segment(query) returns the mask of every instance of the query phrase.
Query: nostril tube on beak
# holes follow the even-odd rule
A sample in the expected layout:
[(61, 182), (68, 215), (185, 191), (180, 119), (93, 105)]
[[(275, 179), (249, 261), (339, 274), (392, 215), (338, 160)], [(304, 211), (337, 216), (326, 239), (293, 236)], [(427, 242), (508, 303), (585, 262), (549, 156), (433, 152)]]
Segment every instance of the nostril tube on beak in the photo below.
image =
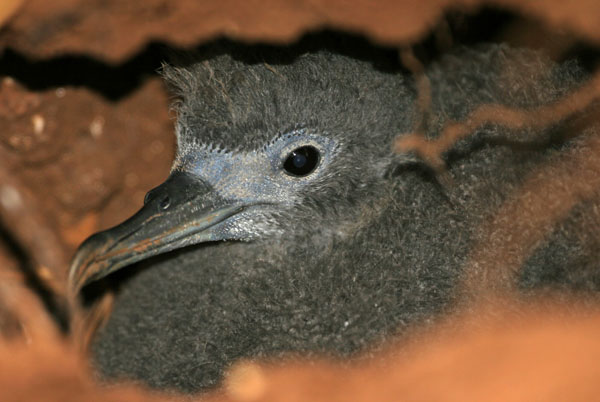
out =
[(165, 210), (169, 208), (171, 204), (171, 200), (169, 196), (165, 196), (160, 202), (159, 204), (159, 208), (162, 210)]

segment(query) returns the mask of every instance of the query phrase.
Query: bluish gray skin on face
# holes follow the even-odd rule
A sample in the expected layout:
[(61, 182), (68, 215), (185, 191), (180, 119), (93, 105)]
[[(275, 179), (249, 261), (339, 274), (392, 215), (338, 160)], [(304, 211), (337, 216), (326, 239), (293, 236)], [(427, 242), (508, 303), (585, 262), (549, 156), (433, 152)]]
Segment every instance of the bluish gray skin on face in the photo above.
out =
[[(415, 122), (415, 85), (398, 70), (374, 68), (373, 63), (324, 50), (300, 55), (283, 63), (239, 60), (218, 52), (184, 68), (167, 68), (164, 75), (180, 95), (177, 126), (178, 152), (171, 176), (185, 175), (203, 186), (202, 194), (213, 194), (219, 205), (243, 205), (243, 209), (210, 228), (214, 242), (202, 243), (155, 257), (124, 269), (137, 271), (121, 283), (113, 314), (93, 344), (95, 364), (105, 378), (136, 379), (155, 387), (195, 392), (218, 384), (226, 367), (238, 358), (277, 357), (288, 352), (349, 356), (373, 347), (411, 325), (427, 322), (452, 308), (463, 263), (477, 234), (476, 229), (524, 179), (525, 173), (572, 144), (519, 152), (507, 145), (493, 145), (493, 139), (545, 142), (561, 128), (555, 127), (543, 132), (513, 131), (488, 124), (468, 139), (460, 142), (448, 156), (448, 173), (453, 185), (444, 188), (415, 156), (392, 153), (393, 139), (411, 130)], [(462, 119), (479, 104), (492, 103), (529, 108), (553, 102), (577, 85), (582, 75), (573, 64), (557, 66), (535, 54), (497, 46), (451, 54), (427, 70), (432, 86), (432, 106), (425, 125), (428, 136), (435, 137), (446, 122)], [(290, 176), (282, 166), (291, 151), (307, 144), (318, 149), (320, 157), (316, 170), (305, 177)], [(537, 254), (524, 266), (524, 288), (555, 282), (542, 275)], [(576, 242), (568, 219), (556, 227), (565, 236), (552, 239), (574, 251)], [(189, 204), (177, 219), (192, 219), (204, 205)], [(598, 277), (581, 275), (588, 289), (598, 289)], [(564, 265), (579, 255), (562, 253)], [(191, 184), (182, 200), (194, 199)], [(536, 253), (545, 256), (545, 244)]]
[[(303, 202), (302, 195), (320, 180), (327, 180), (328, 167), (338, 152), (343, 152), (343, 147), (333, 138), (310, 133), (307, 128), (298, 128), (276, 137), (261, 148), (234, 152), (213, 149), (206, 145), (197, 146), (192, 153), (180, 155), (173, 168), (173, 172), (185, 172), (200, 177), (212, 186), (215, 192), (225, 199), (243, 203), (252, 207), (226, 222), (227, 240), (255, 240), (266, 237), (279, 237), (283, 235), (282, 228), (270, 215), (274, 213), (280, 213)], [(303, 146), (311, 146), (318, 150), (320, 157), (319, 163), (313, 172), (307, 177), (292, 176), (282, 168), (282, 164), (293, 150)]]

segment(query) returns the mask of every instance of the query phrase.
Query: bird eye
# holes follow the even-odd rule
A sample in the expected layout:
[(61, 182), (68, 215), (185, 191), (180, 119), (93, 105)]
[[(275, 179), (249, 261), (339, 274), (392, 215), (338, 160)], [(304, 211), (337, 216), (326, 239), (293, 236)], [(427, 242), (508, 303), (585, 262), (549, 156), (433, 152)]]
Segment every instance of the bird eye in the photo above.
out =
[(319, 152), (314, 146), (303, 146), (292, 151), (287, 157), (283, 165), (283, 167), (288, 174), (295, 176), (305, 176), (313, 172), (318, 164), (319, 160)]

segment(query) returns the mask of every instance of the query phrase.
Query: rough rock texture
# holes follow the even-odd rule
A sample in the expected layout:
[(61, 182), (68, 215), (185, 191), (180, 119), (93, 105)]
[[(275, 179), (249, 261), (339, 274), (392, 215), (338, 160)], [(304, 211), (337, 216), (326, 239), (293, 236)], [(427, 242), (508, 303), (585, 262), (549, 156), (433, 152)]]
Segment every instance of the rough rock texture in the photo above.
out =
[[(168, 102), (160, 81), (156, 79), (148, 81), (137, 91), (115, 103), (108, 102), (100, 96), (83, 88), (63, 87), (35, 92), (28, 91), (10, 77), (0, 80), (0, 123), (3, 129), (0, 133), (0, 177), (8, 177), (0, 185), (3, 207), (0, 213), (8, 229), (17, 231), (23, 225), (23, 233), (16, 236), (31, 250), (36, 250), (37, 263), (48, 268), (56, 276), (63, 279), (70, 254), (81, 241), (98, 228), (115, 224), (137, 209), (146, 191), (168, 174), (174, 141), (170, 134), (171, 124), (168, 118)], [(153, 175), (144, 174), (148, 166), (152, 166)], [(23, 224), (29, 217), (33, 222), (27, 226)]]
[[(20, 11), (8, 25), (5, 33), (0, 38), (0, 48), (11, 47), (36, 57), (50, 57), (63, 54), (78, 53), (91, 54), (114, 62), (122, 60), (143, 47), (150, 41), (160, 41), (186, 47), (222, 34), (238, 39), (254, 41), (289, 42), (308, 30), (327, 27), (361, 32), (382, 43), (393, 44), (412, 42), (424, 35), (443, 15), (444, 11), (459, 9), (475, 10), (483, 6), (495, 6), (519, 11), (536, 18), (544, 19), (556, 27), (565, 28), (596, 41), (600, 41), (600, 5), (593, 0), (578, 1), (576, 5), (559, 0), (541, 0), (526, 2), (515, 0), (410, 0), (406, 1), (382, 0), (375, 3), (365, 0), (337, 0), (329, 1), (307, 0), (254, 0), (241, 2), (233, 0), (199, 2), (192, 0), (152, 0), (131, 2), (92, 0), (58, 0), (51, 2), (43, 0), (25, 0)], [(5, 7), (9, 10), (15, 9), (11, 0)]]

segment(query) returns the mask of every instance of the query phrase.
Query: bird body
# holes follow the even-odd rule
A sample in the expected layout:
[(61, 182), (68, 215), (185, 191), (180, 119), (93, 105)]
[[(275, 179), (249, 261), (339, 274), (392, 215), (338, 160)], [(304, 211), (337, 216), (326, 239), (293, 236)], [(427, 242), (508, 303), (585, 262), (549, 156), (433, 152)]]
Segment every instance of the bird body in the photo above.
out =
[[(149, 193), (145, 208), (129, 222), (139, 229), (118, 233), (118, 244), (103, 248), (94, 259), (77, 257), (72, 274), (84, 284), (101, 274), (80, 274), (81, 266), (92, 260), (99, 264), (116, 254), (119, 262), (105, 265), (102, 275), (143, 259), (147, 249), (163, 238), (153, 234), (129, 247), (133, 252), (120, 251), (119, 247), (145, 230), (177, 224), (180, 236), (129, 270), (136, 273), (122, 280), (112, 315), (93, 345), (94, 360), (105, 377), (139, 379), (157, 388), (174, 388), (190, 392), (216, 385), (228, 365), (236, 359), (279, 356), (288, 352), (350, 356), (373, 347), (411, 325), (426, 322), (455, 306), (462, 269), (479, 235), (477, 230), (523, 181), (526, 173), (571, 145), (545, 146), (523, 152), (493, 141), (540, 139), (549, 143), (553, 130), (508, 129), (491, 123), (477, 128), (478, 132), (457, 144), (446, 157), (450, 185), (441, 185), (429, 167), (414, 155), (393, 152), (394, 139), (413, 130), (419, 121), (414, 82), (392, 63), (355, 58), (324, 49), (267, 61), (231, 57), (227, 52), (214, 52), (185, 67), (167, 68), (165, 74), (180, 96), (177, 125), (178, 153), (168, 182)], [(424, 123), (426, 134), (435, 139), (447, 122), (464, 120), (478, 105), (491, 103), (531, 109), (555, 101), (575, 87), (583, 75), (573, 64), (557, 66), (537, 55), (499, 45), (449, 56), (427, 69), (432, 91), (430, 110)], [(164, 223), (161, 213), (185, 204), (187, 208)], [(81, 254), (88, 255), (91, 248), (112, 235), (87, 242)], [(206, 213), (212, 213), (216, 223), (207, 223)]]

